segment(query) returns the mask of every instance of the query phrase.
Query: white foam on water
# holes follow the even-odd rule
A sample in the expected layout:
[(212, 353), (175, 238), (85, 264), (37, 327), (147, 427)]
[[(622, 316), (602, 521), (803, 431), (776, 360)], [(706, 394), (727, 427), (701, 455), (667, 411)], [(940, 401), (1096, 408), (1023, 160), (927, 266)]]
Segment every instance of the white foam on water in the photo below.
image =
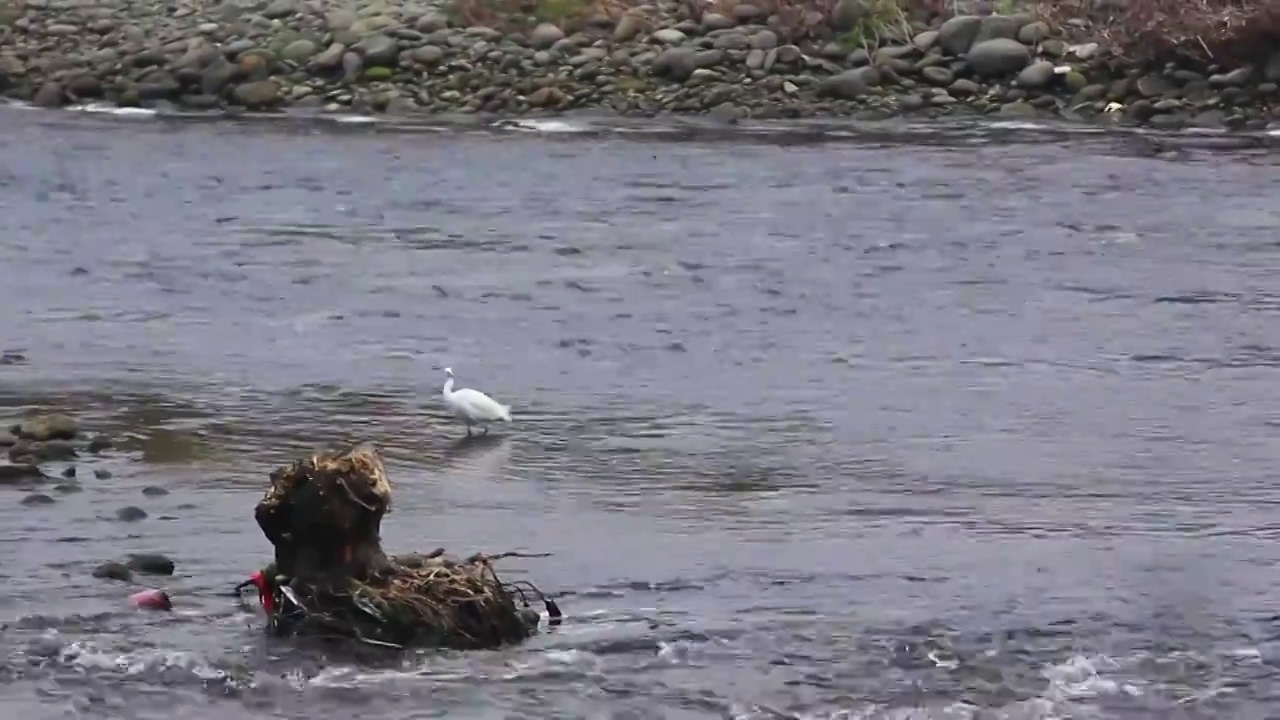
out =
[(1225, 128), (1197, 127), (1182, 128), (1178, 133), (1183, 135), (1204, 136), (1216, 136), (1225, 135), (1230, 132)]
[[(609, 128), (609, 131), (618, 134), (658, 134), (671, 133), (679, 130), (655, 123), (650, 125), (620, 126)], [(770, 131), (766, 128), (754, 128), (743, 126), (738, 126), (744, 131), (758, 133), (762, 132), (766, 133)]]
[(368, 124), (381, 122), (379, 118), (373, 116), (363, 115), (334, 115), (329, 118), (334, 122), (344, 124)]
[[(958, 701), (912, 706), (856, 703), (852, 706), (820, 708), (798, 716), (806, 720), (1061, 720), (1066, 718), (1097, 715), (1096, 702), (1105, 697), (1141, 696), (1140, 681), (1125, 682), (1126, 667), (1141, 660), (1143, 656), (1115, 659), (1100, 655), (1076, 654), (1059, 663), (1046, 667), (1041, 671), (1048, 684), (1039, 695), (998, 707), (981, 708), (966, 701)], [(762, 720), (777, 717), (777, 712), (735, 703), (731, 717), (742, 720)]]
[(1014, 120), (999, 120), (983, 124), (987, 128), (999, 129), (1064, 132), (1074, 134), (1099, 134), (1107, 132), (1107, 127), (1076, 124), (1068, 124), (1049, 122), (1041, 122)]
[(291, 685), (300, 690), (310, 687), (353, 689), (396, 682), (428, 680), (433, 683), (451, 683), (504, 682), (572, 676), (604, 680), (603, 661), (593, 653), (571, 649), (549, 649), (540, 652), (518, 656), (490, 666), (471, 665), (464, 667), (449, 664), (442, 666), (438, 657), (429, 655), (394, 669), (369, 669), (348, 665), (332, 665), (323, 669), (309, 679), (299, 676), (291, 677)]
[(66, 109), (76, 112), (99, 114), (105, 114), (124, 117), (144, 117), (148, 118), (157, 116), (157, 111), (152, 109), (133, 107), (120, 107), (105, 103), (88, 103), (82, 105), (70, 106)]
[(90, 642), (74, 641), (63, 646), (57, 657), (61, 664), (85, 671), (97, 671), (111, 673), (130, 678), (158, 678), (163, 673), (172, 678), (171, 674), (165, 672), (174, 670), (187, 673), (194, 679), (201, 682), (222, 682), (231, 685), (253, 683), (234, 680), (228, 673), (191, 652), (158, 648), (141, 649), (125, 652), (115, 652), (101, 648)]
[(508, 120), (495, 123), (494, 127), (530, 132), (557, 133), (576, 133), (585, 132), (590, 129), (583, 125), (557, 119), (547, 119), (530, 119)]
[(391, 681), (413, 678), (417, 673), (400, 670), (362, 671), (354, 667), (348, 666), (331, 666), (322, 670), (309, 680), (306, 684), (317, 687), (354, 689), (359, 687), (379, 684)]
[(1054, 126), (1044, 123), (1025, 121), (995, 121), (990, 124), (990, 127), (998, 129), (1027, 130), (1039, 130), (1054, 129)]
[(1142, 690), (1134, 684), (1121, 682), (1111, 677), (1123, 667), (1119, 661), (1102, 655), (1085, 655), (1077, 654), (1060, 664), (1051, 666), (1043, 670), (1043, 675), (1049, 681), (1049, 686), (1043, 697), (1052, 701), (1059, 702), (1104, 696), (1128, 695), (1135, 696), (1142, 694)]
[(1136, 233), (1127, 231), (1116, 231), (1101, 234), (1091, 239), (1092, 242), (1103, 244), (1122, 244), (1137, 243), (1141, 241), (1140, 235)]
[(7, 99), (0, 100), (0, 107), (24, 110), (40, 110), (43, 108), (38, 108), (31, 104), (26, 102)]
[(1229, 650), (1223, 654), (1229, 657), (1244, 661), (1251, 665), (1260, 665), (1264, 663), (1264, 659), (1261, 650), (1255, 647), (1242, 647)]

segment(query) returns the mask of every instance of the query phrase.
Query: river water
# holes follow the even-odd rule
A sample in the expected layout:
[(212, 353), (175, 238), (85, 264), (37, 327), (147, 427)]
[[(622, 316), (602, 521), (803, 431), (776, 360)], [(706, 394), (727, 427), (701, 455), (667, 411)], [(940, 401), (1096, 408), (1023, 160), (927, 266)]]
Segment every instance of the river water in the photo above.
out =
[[(623, 128), (570, 132), (107, 118), (12, 109), (0, 112), (0, 345), (28, 360), (0, 367), (2, 415), (57, 408), (118, 439), (124, 450), (81, 466), (82, 491), (41, 507), (21, 506), (22, 492), (0, 491), (0, 703), (16, 717), (188, 718), (897, 718), (1260, 718), (1279, 713), (1280, 605), (1275, 599), (1280, 403), (1280, 162), (1267, 141), (1142, 137), (1013, 128), (815, 128), (753, 133)], [(500, 569), (557, 595), (567, 622), (515, 649), (351, 660), (264, 638), (261, 618), (226, 592), (270, 555), (251, 513), (271, 469), (314, 450), (361, 438), (383, 447), (396, 498), (383, 537), (389, 549), (551, 553), (547, 558), (503, 560)], [(172, 614), (133, 610), (125, 599), (137, 587), (89, 577), (95, 564), (136, 551), (165, 551), (177, 561)], [(516, 423), (475, 442), (440, 407), (443, 367), (512, 406)], [(148, 511), (139, 523), (114, 519), (125, 504)]]

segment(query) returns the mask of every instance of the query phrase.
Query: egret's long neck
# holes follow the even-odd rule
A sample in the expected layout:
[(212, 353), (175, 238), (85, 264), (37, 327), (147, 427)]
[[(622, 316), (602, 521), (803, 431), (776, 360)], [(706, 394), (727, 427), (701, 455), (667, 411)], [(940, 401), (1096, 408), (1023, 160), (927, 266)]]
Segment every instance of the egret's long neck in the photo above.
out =
[(451, 395), (453, 391), (454, 379), (451, 375), (446, 381), (443, 387), (442, 394), (447, 397)]

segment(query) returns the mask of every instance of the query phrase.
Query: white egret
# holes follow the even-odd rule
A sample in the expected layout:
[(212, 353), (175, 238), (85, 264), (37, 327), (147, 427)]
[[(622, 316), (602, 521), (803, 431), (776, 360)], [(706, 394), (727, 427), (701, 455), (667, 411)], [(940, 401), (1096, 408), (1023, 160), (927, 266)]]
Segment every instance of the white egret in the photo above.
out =
[(448, 378), (443, 386), (442, 393), (446, 405), (453, 414), (466, 423), (468, 436), (472, 434), (472, 426), (479, 425), (483, 430), (485, 435), (488, 431), (488, 423), (500, 421), (512, 422), (510, 407), (497, 402), (484, 393), (470, 388), (464, 388), (453, 391), (454, 375), (451, 368), (444, 368)]

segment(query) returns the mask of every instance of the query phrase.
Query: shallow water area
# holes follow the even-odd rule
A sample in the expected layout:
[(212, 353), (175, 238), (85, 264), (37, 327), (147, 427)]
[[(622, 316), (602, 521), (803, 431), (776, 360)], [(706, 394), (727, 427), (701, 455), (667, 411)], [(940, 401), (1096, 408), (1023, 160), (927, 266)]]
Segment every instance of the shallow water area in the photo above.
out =
[[(24, 359), (0, 366), (0, 419), (56, 408), (117, 439), (118, 451), (78, 459), (80, 492), (49, 492), (52, 505), (21, 505), (24, 491), (0, 486), (0, 703), (25, 717), (243, 718), (360, 714), (389, 718), (1263, 718), (1280, 712), (1271, 688), (1277, 660), (1275, 431), (1280, 193), (1275, 137), (1259, 135), (1151, 134), (1033, 125), (821, 124), (735, 128), (568, 118), (557, 122), (418, 126), (296, 118), (225, 120), (0, 110), (0, 301), (8, 314), (0, 348)], [(557, 594), (567, 622), (520, 647), (492, 652), (346, 658), (263, 638), (260, 617), (228, 591), (270, 555), (251, 513), (271, 468), (324, 446), (373, 438), (386, 454), (396, 503), (383, 528), (389, 549), (551, 553), (553, 557), (503, 560), (498, 570)], [(516, 423), (470, 441), (439, 402), (444, 367), (513, 408)], [(174, 557), (177, 574), (130, 584), (89, 577), (98, 562), (156, 550)], [(174, 595), (174, 613), (131, 610), (128, 593), (158, 584)], [(115, 512), (132, 504), (148, 517), (124, 523)]]

